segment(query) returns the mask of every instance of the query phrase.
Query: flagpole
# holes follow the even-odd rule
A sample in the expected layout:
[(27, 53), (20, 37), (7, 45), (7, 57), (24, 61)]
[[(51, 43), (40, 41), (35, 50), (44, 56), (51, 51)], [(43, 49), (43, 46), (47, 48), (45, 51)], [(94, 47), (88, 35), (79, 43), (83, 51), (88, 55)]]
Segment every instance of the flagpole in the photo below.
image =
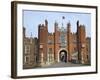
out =
[(64, 27), (63, 21), (65, 18), (66, 17), (62, 16), (62, 27)]

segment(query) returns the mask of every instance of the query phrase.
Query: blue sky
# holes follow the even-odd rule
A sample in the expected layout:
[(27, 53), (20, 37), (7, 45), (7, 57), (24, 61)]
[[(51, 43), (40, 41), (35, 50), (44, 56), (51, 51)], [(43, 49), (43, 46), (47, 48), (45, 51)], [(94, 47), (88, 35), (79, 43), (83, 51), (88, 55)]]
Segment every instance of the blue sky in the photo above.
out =
[[(62, 27), (62, 21), (64, 25), (63, 26), (63, 27), (67, 27), (67, 23), (70, 22), (71, 24), (71, 30), (72, 32), (76, 32), (77, 28), (76, 23), (78, 19), (81, 25), (82, 24), (83, 26), (83, 23), (86, 27), (86, 36), (89, 36), (90, 38), (91, 34), (91, 14), (87, 13), (79, 13), (65, 12), (58, 12), (44, 11), (36, 11), (32, 10), (34, 11), (29, 10), (31, 11), (27, 10), (23, 10), (23, 25), (26, 29), (26, 36), (31, 36), (31, 32), (33, 37), (37, 37), (38, 35), (38, 25), (40, 24), (44, 24), (45, 19), (49, 20), (48, 21), (48, 31), (50, 32), (54, 32), (54, 25), (55, 21), (58, 22), (59, 27)], [(62, 16), (66, 17), (64, 18), (66, 19), (62, 20)]]

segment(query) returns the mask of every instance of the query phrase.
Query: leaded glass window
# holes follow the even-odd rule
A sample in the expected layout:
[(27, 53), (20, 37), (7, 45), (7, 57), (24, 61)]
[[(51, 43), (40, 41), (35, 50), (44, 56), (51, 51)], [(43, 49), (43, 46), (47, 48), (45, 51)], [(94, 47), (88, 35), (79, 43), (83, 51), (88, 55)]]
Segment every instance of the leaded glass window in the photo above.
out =
[(66, 38), (66, 29), (63, 28), (65, 27), (61, 27), (60, 32), (61, 30), (60, 41), (61, 45), (60, 46), (61, 48), (65, 48), (67, 43)]

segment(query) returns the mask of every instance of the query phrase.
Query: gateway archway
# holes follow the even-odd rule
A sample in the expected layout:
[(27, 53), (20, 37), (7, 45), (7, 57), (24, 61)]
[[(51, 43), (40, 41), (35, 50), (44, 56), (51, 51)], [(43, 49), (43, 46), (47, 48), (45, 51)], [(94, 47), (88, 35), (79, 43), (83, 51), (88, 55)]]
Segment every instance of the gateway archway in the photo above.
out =
[(67, 51), (65, 50), (61, 50), (59, 53), (59, 61), (62, 62), (67, 62)]

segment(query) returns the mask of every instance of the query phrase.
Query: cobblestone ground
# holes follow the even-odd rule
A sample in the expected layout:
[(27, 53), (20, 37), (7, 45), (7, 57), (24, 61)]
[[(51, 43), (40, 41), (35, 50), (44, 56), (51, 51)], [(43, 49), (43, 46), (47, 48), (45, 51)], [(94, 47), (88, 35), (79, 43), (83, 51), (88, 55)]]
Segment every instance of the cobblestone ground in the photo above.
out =
[(58, 67), (56, 68), (61, 67), (74, 67), (81, 66), (85, 66), (87, 65), (80, 64), (76, 64), (68, 62), (67, 63), (63, 62), (59, 62), (59, 63), (52, 64), (47, 66), (41, 67), (44, 68), (54, 68)]

